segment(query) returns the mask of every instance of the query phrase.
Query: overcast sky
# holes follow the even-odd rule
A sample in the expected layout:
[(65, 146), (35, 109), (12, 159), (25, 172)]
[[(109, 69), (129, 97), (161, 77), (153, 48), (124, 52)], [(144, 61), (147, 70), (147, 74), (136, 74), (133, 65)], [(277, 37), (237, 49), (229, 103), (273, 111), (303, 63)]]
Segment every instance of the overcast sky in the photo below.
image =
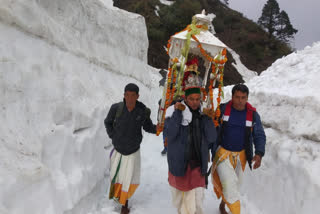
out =
[[(298, 30), (298, 33), (296, 34), (292, 44), (293, 48), (295, 48), (299, 50), (303, 48), (308, 45), (312, 45), (313, 42), (320, 41), (320, 0), (277, 0), (280, 8), (280, 11), (283, 10), (287, 13), (294, 28)], [(268, 0), (229, 0), (229, 7), (240, 12), (245, 16), (253, 21), (257, 22), (262, 13), (262, 9), (265, 4)]]

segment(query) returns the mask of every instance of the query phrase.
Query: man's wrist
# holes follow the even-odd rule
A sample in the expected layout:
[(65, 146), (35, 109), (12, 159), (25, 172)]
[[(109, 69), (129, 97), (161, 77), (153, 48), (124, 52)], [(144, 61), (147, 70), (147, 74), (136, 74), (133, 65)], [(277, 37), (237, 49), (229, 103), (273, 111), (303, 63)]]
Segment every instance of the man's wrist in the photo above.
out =
[(262, 158), (264, 154), (265, 153), (259, 152), (261, 151), (257, 151), (256, 150), (255, 155), (261, 156), (259, 157)]

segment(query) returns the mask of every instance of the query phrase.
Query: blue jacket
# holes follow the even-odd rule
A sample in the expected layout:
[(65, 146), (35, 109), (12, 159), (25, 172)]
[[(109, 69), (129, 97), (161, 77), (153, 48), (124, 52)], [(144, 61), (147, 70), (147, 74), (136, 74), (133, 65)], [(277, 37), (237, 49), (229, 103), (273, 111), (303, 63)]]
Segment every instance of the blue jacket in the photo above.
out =
[[(175, 110), (170, 118), (166, 118), (163, 133), (165, 137), (167, 137), (168, 146), (167, 155), (168, 164), (170, 173), (175, 176), (184, 176), (187, 168), (188, 162), (187, 164), (186, 156), (188, 145), (188, 125), (184, 127), (181, 123), (182, 119), (182, 112), (179, 110)], [(201, 125), (202, 137), (200, 149), (201, 151), (201, 171), (202, 175), (206, 175), (207, 171), (209, 148), (212, 152), (212, 149), (216, 141), (217, 134), (212, 119), (205, 115), (202, 115), (201, 120)]]
[[(261, 120), (259, 115), (255, 110), (253, 113), (253, 119), (252, 130), (249, 130), (247, 134), (246, 132), (247, 137), (245, 145), (246, 154), (248, 163), (250, 168), (253, 168), (251, 167), (251, 163), (253, 156), (253, 144), (255, 149), (254, 153), (263, 157), (265, 153), (266, 136), (261, 122)], [(221, 143), (223, 136), (223, 129), (224, 123), (217, 128), (218, 136), (218, 138), (217, 143), (213, 149), (215, 152), (217, 148)], [(225, 111), (226, 107), (226, 103), (220, 105), (221, 113), (221, 117), (222, 117)]]

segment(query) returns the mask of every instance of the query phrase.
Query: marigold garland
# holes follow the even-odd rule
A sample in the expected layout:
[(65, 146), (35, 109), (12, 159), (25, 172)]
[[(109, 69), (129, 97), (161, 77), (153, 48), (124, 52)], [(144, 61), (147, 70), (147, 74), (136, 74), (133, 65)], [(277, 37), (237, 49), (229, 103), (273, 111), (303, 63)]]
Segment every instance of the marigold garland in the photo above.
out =
[[(173, 36), (185, 31), (191, 32), (189, 31), (193, 30), (191, 29), (191, 25), (188, 25), (186, 28), (181, 31), (178, 32), (173, 35)], [(167, 53), (169, 56), (169, 50), (171, 46), (172, 37), (172, 35), (168, 41), (167, 46)], [(201, 29), (208, 30), (208, 26), (206, 25), (195, 25), (196, 28)]]
[(202, 101), (205, 101), (207, 97), (207, 93), (205, 89), (206, 88), (201, 88), (200, 91), (201, 89), (202, 97)]
[[(169, 71), (167, 77), (167, 87), (165, 105), (163, 111), (161, 123), (157, 131), (157, 135), (158, 135), (163, 131), (164, 123), (165, 116), (166, 110), (172, 102), (173, 100), (173, 94), (175, 93), (175, 89), (177, 72), (177, 68), (176, 63), (178, 63), (179, 62), (177, 58), (173, 58), (175, 59), (172, 59), (173, 65), (168, 69)], [(173, 80), (172, 78), (173, 75)], [(171, 87), (172, 85), (172, 89)]]
[(222, 92), (223, 80), (223, 70), (224, 69), (220, 70), (220, 77), (218, 89), (219, 91), (218, 90), (217, 104), (217, 108), (215, 114), (214, 120), (213, 120), (216, 127), (219, 125), (219, 121), (218, 120), (221, 115), (220, 106)]
[[(198, 44), (198, 49), (199, 47), (201, 53), (206, 59), (212, 63), (212, 73), (215, 74), (215, 78), (212, 80), (210, 80), (209, 92), (210, 96), (211, 109), (214, 109), (213, 100), (213, 83), (217, 76), (219, 72), (220, 73), (220, 77), (219, 86), (218, 85), (219, 90), (217, 100), (217, 108), (215, 112), (215, 114), (212, 119), (216, 127), (219, 125), (218, 118), (219, 118), (221, 114), (220, 110), (221, 96), (222, 96), (223, 76), (224, 65), (227, 61), (226, 53), (226, 49), (222, 50), (221, 54), (223, 57), (221, 60), (220, 57), (218, 57), (214, 59), (204, 50), (200, 42), (196, 37), (197, 36), (192, 35), (192, 37)], [(219, 68), (218, 72), (215, 72), (216, 65)]]
[(165, 114), (166, 110), (170, 104), (170, 102), (169, 102), (171, 91), (170, 93), (171, 79), (172, 73), (172, 69), (171, 67), (167, 70), (169, 70), (167, 77), (167, 84), (166, 97), (164, 109), (163, 110), (162, 108), (163, 112), (161, 120), (162, 121), (160, 125), (159, 123), (159, 128), (157, 130), (157, 135), (158, 135), (163, 131), (164, 123)]
[[(195, 35), (199, 32), (194, 28), (208, 30), (208, 25), (197, 25), (191, 24), (181, 31), (174, 34), (175, 35), (182, 32), (187, 30), (189, 32), (191, 31), (195, 33), (190, 36), (198, 43), (198, 47), (202, 55), (211, 63), (212, 67), (212, 73), (215, 77), (212, 79), (210, 79), (209, 92), (210, 99), (211, 109), (214, 110), (213, 95), (213, 84), (215, 79), (217, 78), (218, 74), (220, 74), (218, 89), (217, 103), (217, 107), (215, 113), (212, 118), (215, 125), (216, 126), (220, 125), (219, 124), (218, 120), (221, 114), (220, 107), (221, 99), (221, 95), (223, 98), (223, 93), (222, 89), (223, 85), (223, 77), (224, 65), (227, 61), (227, 52), (225, 48), (223, 49), (218, 57), (213, 58), (205, 51), (200, 42)], [(162, 117), (163, 121), (164, 121), (165, 112), (167, 108), (173, 100), (174, 93), (176, 92), (176, 87), (175, 89), (177, 76), (176, 64), (179, 60), (176, 58), (172, 60), (174, 64), (173, 66), (169, 68), (168, 78), (165, 107)], [(169, 52), (171, 45), (172, 35), (168, 41), (167, 48), (167, 53), (169, 56)], [(209, 98), (206, 93), (205, 89), (202, 89), (203, 101)], [(161, 132), (163, 129), (163, 124), (161, 124)], [(173, 81), (171, 85), (172, 76), (173, 74)], [(216, 67), (218, 69), (216, 72)], [(188, 50), (183, 50), (187, 51), (188, 54)], [(185, 57), (187, 58), (187, 54)], [(172, 84), (172, 88), (170, 88)]]

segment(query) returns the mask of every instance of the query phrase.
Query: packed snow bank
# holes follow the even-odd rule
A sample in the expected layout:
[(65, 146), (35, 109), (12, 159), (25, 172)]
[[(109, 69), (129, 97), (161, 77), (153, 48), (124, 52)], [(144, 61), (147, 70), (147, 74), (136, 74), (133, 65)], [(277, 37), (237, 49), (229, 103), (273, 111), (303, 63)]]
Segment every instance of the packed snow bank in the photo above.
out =
[(12, 1), (8, 0), (1, 0), (0, 9), (0, 17), (1, 21), (15, 26), (21, 30), (38, 37), (60, 48), (80, 57), (83, 57), (93, 63), (103, 67), (110, 71), (127, 75), (139, 80), (145, 80), (144, 84), (149, 85), (150, 79), (143, 77), (144, 72), (133, 72), (132, 67), (142, 71), (147, 71), (147, 53), (148, 41), (144, 17), (124, 11), (111, 6), (113, 2), (112, 0), (93, 0), (89, 1), (73, 0), (63, 1), (65, 0), (31, 0), (27, 1), (21, 0)]
[[(263, 165), (260, 169), (252, 171), (246, 170), (246, 177), (244, 180), (243, 191), (250, 202), (254, 204), (264, 213), (318, 213), (314, 208), (314, 204), (320, 204), (320, 167), (320, 123), (319, 119), (320, 109), (320, 85), (318, 81), (320, 78), (320, 41), (311, 47), (307, 47), (303, 50), (278, 60), (258, 77), (251, 79), (248, 83), (250, 91), (249, 100), (257, 109), (261, 116), (262, 121), (266, 128), (267, 141), (266, 154), (263, 160)], [(230, 91), (231, 87), (228, 87), (226, 93), (230, 98)]]
[[(36, 214), (85, 213), (86, 209), (78, 209), (86, 197), (97, 189), (106, 187), (97, 188), (97, 185), (102, 185), (108, 162), (107, 152), (102, 148), (111, 144), (105, 132), (103, 121), (112, 103), (121, 101), (125, 84), (132, 81), (140, 86), (142, 93), (140, 99), (145, 102), (152, 99), (156, 90), (150, 86), (157, 86), (158, 77), (146, 63), (147, 43), (145, 23), (143, 17), (105, 6), (99, 1), (81, 1), (77, 0), (61, 1), (14, 1), (0, 0), (0, 116), (1, 120), (0, 135), (0, 213), (21, 214), (29, 213)], [(151, 107), (156, 109), (156, 101)], [(156, 118), (154, 111), (151, 117)]]
[(298, 214), (303, 213), (310, 213), (315, 214), (319, 212), (314, 209), (315, 205), (320, 203), (320, 183), (319, 181), (320, 171), (319, 167), (320, 163), (320, 147), (318, 143), (301, 138), (292, 138), (282, 132), (270, 128), (265, 129), (267, 137), (267, 144), (266, 154), (263, 160), (263, 165), (260, 169), (252, 171), (247, 170), (243, 190), (250, 202), (260, 209), (264, 214), (273, 213), (277, 214), (286, 213)]
[(253, 102), (264, 114), (264, 122), (266, 125), (296, 137), (303, 137), (315, 141), (320, 142), (320, 121), (318, 116), (320, 113), (320, 83), (319, 85), (320, 74), (319, 70), (320, 66), (320, 41), (311, 47), (307, 47), (303, 50), (278, 60), (258, 77), (249, 82), (249, 85), (252, 89)]

